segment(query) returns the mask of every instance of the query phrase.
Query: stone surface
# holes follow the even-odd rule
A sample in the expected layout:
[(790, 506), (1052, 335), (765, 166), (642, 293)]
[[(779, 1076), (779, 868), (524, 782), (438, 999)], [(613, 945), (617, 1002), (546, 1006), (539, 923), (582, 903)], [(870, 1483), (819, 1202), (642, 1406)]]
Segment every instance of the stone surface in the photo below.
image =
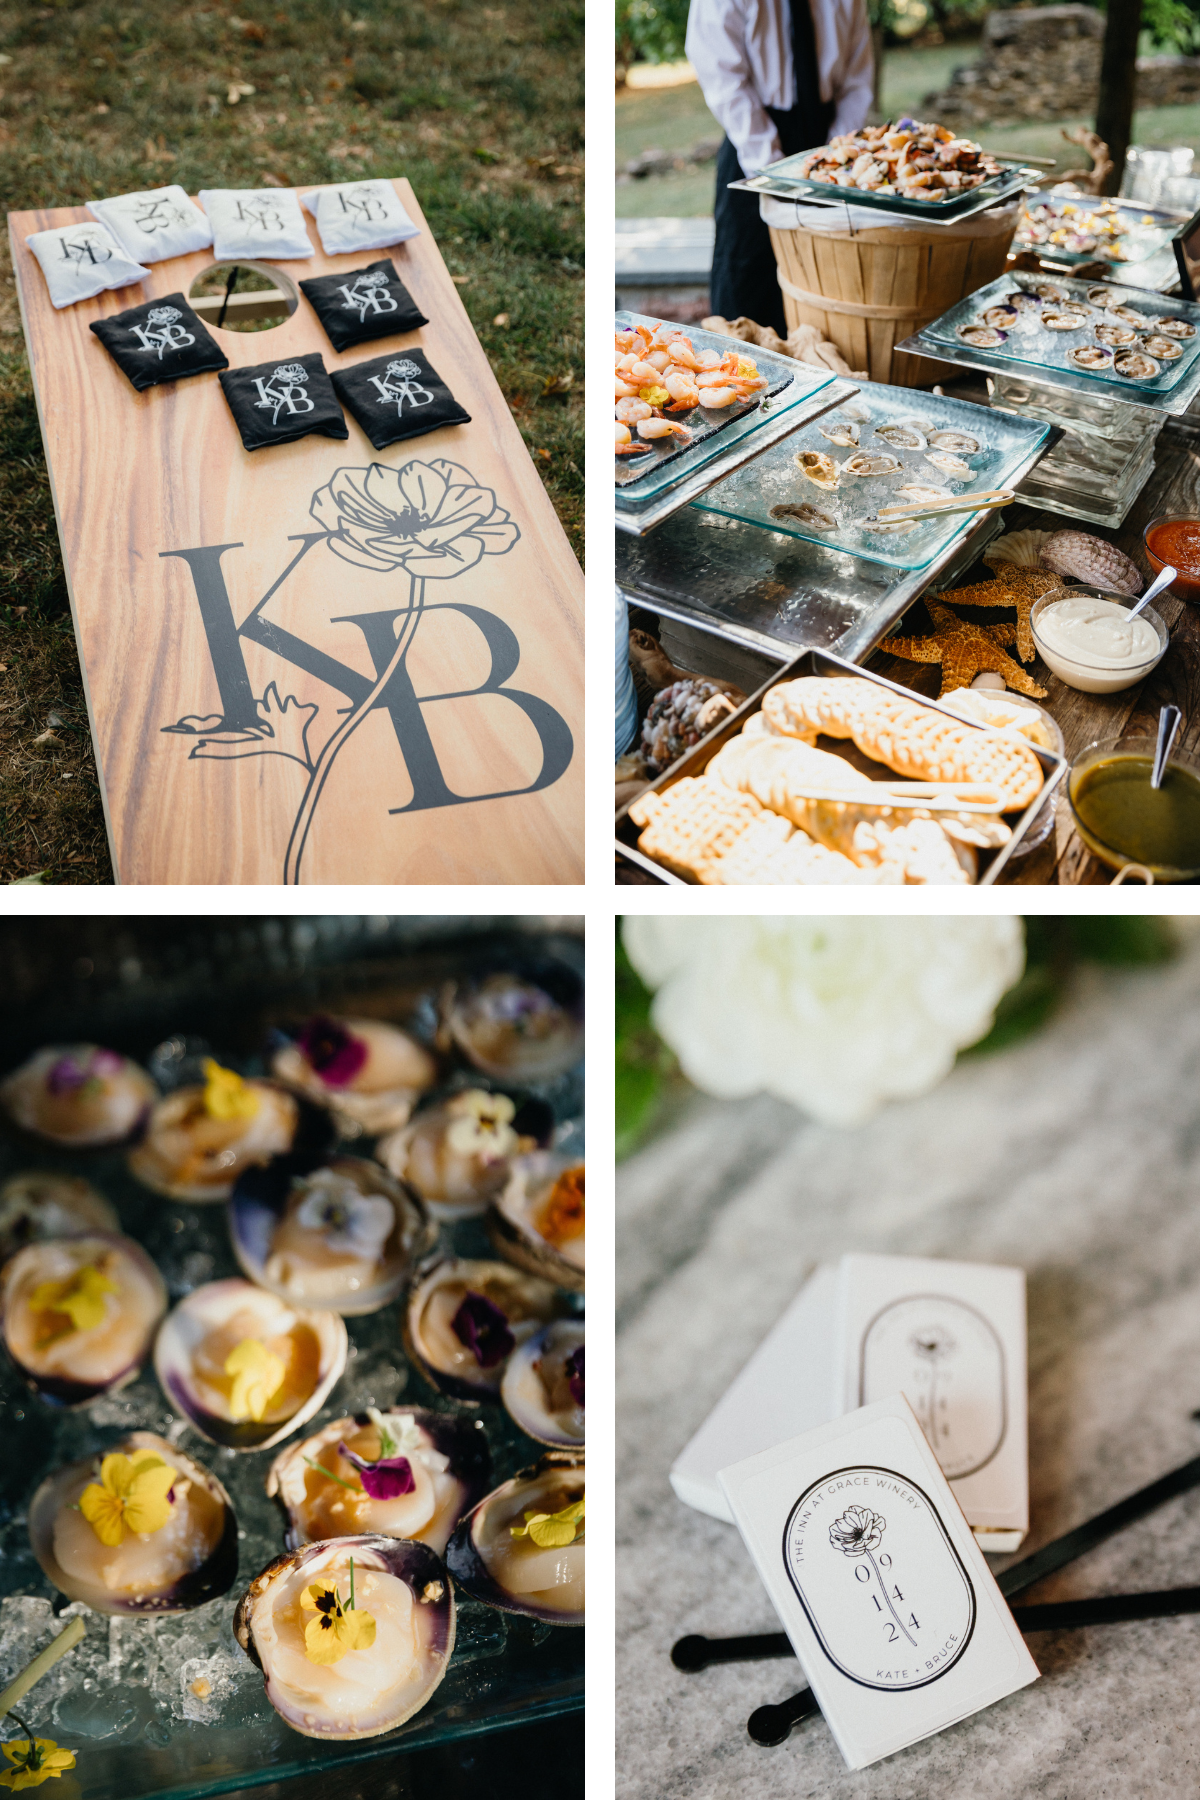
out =
[[(668, 1488), (668, 1466), (817, 1261), (857, 1249), (1021, 1264), (1029, 1282), (1032, 1550), (1200, 1451), (1200, 1188), (1200, 953), (1158, 971), (1089, 973), (1041, 1034), (998, 1056), (965, 1060), (929, 1098), (894, 1107), (857, 1132), (827, 1131), (768, 1099), (737, 1106), (691, 1097), (666, 1133), (623, 1166), (618, 1203), (618, 1435), (618, 1793), (626, 1800), (780, 1800), (819, 1795), (822, 1800), (1102, 1800), (1133, 1794), (1144, 1800), (1191, 1790), (1200, 1757), (1200, 1619), (1181, 1618), (1030, 1637), (1043, 1680), (1005, 1702), (856, 1776), (847, 1772), (823, 1722), (811, 1722), (780, 1749), (756, 1748), (744, 1732), (750, 1711), (792, 1693), (802, 1682), (790, 1659), (680, 1674), (668, 1662), (672, 1641), (690, 1631), (720, 1635), (778, 1627), (736, 1530), (683, 1507)], [(1035, 1601), (1192, 1583), (1200, 1543), (1200, 1493), (1179, 1499), (1023, 1597)]]

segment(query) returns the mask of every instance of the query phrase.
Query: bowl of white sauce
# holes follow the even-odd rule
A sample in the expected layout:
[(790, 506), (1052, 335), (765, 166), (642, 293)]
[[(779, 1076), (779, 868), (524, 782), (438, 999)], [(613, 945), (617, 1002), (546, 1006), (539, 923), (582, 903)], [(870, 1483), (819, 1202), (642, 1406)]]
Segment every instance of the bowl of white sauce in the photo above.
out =
[(1149, 606), (1133, 619), (1129, 615), (1137, 597), (1088, 587), (1055, 589), (1040, 597), (1031, 608), (1030, 619), (1035, 646), (1047, 667), (1067, 685), (1081, 691), (1100, 694), (1119, 692), (1144, 679), (1156, 666), (1166, 651), (1170, 635), (1161, 617)]

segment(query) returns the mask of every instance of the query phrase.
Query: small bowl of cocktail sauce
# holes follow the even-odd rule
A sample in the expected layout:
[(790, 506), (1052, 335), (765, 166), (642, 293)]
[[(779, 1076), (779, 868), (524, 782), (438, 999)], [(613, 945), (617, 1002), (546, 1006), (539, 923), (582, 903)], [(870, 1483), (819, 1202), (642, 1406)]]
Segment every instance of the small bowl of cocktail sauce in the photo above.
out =
[(1143, 539), (1147, 557), (1156, 575), (1169, 563), (1180, 572), (1167, 591), (1187, 601), (1200, 601), (1200, 517), (1181, 515), (1165, 515), (1151, 521), (1144, 530)]
[(1076, 828), (1086, 845), (1100, 860), (1116, 870), (1132, 863), (1147, 866), (1159, 882), (1180, 882), (1200, 879), (1200, 759), (1178, 749), (1170, 755), (1160, 789), (1150, 787), (1156, 743), (1149, 737), (1112, 737), (1094, 742), (1075, 759), (1068, 777), (1067, 793)]

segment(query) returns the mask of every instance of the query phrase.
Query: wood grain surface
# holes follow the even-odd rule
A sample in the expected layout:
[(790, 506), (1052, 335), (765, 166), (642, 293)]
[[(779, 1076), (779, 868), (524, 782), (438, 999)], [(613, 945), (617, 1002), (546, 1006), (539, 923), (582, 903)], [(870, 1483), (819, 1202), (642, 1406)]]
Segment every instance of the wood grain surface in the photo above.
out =
[[(25, 239), (32, 231), (85, 220), (83, 207), (10, 214), (13, 257), (117, 877), (121, 883), (574, 883), (583, 879), (583, 613), (581, 572), (407, 181), (393, 184), (423, 234), (391, 250), (327, 258), (309, 219), (313, 258), (274, 265), (285, 283), (362, 266), (388, 254), (430, 324), (418, 331), (334, 352), (307, 301), (279, 328), (251, 333), (212, 330), (233, 368), (321, 352), (327, 370), (421, 347), (474, 421), (376, 451), (350, 415), (348, 442), (316, 437), (246, 453), (214, 373), (136, 392), (89, 328), (90, 322), (159, 296), (183, 291), (214, 261), (209, 250), (153, 265), (145, 282), (55, 311)], [(388, 675), (412, 586), (404, 567), (365, 569), (342, 558), (309, 508), (339, 470), (404, 467), (452, 462), (516, 524), (520, 537), (448, 578), (427, 579), (408, 650)], [(248, 684), (250, 723), (230, 705), (233, 670)], [(210, 550), (189, 562), (172, 552)], [(219, 688), (212, 643), (226, 675)]]
[[(1200, 755), (1200, 609), (1168, 593), (1152, 603), (1172, 633), (1168, 652), (1152, 675), (1138, 685), (1111, 695), (1091, 695), (1068, 687), (1036, 657), (1028, 672), (1049, 692), (1042, 704), (1053, 715), (1063, 733), (1068, 761), (1098, 739), (1132, 734), (1156, 736), (1160, 706), (1171, 701), (1184, 713), (1177, 746)], [(1005, 510), (1005, 529), (1080, 529), (1118, 545), (1139, 567), (1148, 581), (1153, 576), (1141, 538), (1146, 525), (1161, 514), (1182, 513), (1200, 517), (1200, 439), (1168, 426), (1157, 441), (1153, 473), (1121, 528), (1111, 530), (1017, 504)], [(1042, 846), (1009, 864), (999, 881), (1017, 885), (1103, 885), (1112, 882), (1114, 872), (1090, 854), (1075, 829), (1063, 784), (1056, 801), (1055, 829)], [(941, 669), (875, 653), (867, 662), (872, 669), (929, 696), (937, 696)], [(966, 608), (963, 615), (983, 625), (1013, 619), (1013, 613), (1001, 609)], [(921, 634), (931, 628), (919, 601), (906, 617), (902, 635)], [(980, 563), (955, 585), (988, 579), (992, 573)]]

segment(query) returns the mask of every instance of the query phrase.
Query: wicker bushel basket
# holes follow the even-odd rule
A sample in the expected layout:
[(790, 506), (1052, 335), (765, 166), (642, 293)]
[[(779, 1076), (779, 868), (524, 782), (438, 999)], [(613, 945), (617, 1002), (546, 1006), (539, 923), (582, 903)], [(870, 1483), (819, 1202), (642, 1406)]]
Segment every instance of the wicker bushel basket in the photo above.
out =
[(901, 386), (925, 386), (945, 376), (945, 365), (912, 355), (893, 356), (893, 345), (931, 322), (963, 298), (1003, 274), (1021, 210), (1016, 202), (950, 226), (929, 229), (918, 226), (784, 225), (798, 210), (784, 203), (767, 201), (763, 208), (770, 230), (788, 327), (809, 323), (837, 347), (852, 369), (866, 370), (873, 381)]

